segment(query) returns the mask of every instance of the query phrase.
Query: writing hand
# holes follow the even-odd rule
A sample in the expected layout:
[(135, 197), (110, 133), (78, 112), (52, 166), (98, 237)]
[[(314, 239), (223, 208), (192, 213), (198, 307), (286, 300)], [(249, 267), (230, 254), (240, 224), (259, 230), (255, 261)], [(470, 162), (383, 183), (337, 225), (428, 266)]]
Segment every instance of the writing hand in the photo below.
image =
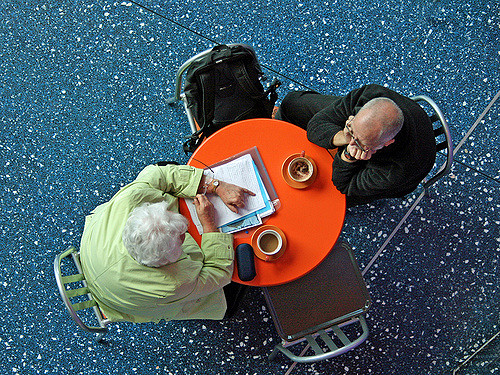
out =
[(198, 217), (203, 228), (204, 233), (211, 232), (219, 232), (215, 222), (215, 209), (212, 203), (208, 199), (205, 195), (201, 194), (197, 194), (193, 201)]

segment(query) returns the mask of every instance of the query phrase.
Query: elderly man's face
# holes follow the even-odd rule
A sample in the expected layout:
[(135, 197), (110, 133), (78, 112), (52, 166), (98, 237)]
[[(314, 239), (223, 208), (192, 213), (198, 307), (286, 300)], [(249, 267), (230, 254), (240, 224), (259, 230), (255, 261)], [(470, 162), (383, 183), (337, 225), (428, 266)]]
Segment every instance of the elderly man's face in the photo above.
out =
[(349, 116), (344, 129), (344, 133), (350, 145), (359, 149), (364, 152), (373, 154), (387, 145), (392, 143), (395, 140), (385, 141), (379, 141), (380, 127), (375, 124), (370, 122), (365, 114), (361, 112), (354, 116)]

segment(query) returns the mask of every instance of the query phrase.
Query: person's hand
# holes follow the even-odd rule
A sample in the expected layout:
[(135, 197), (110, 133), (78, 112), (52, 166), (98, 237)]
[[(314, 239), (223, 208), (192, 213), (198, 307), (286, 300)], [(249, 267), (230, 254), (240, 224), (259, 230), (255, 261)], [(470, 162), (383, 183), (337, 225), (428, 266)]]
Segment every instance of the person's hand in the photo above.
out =
[(366, 160), (370, 159), (373, 153), (371, 150), (365, 151), (361, 150), (354, 139), (349, 132), (347, 128), (347, 124), (353, 120), (355, 116), (349, 116), (346, 122), (346, 125), (343, 130), (342, 133), (345, 139), (345, 144), (347, 146), (346, 150), (351, 156), (357, 160)]
[(216, 193), (230, 210), (238, 214), (238, 207), (244, 207), (246, 198), (245, 194), (255, 196), (255, 194), (247, 189), (228, 183), (221, 181), (216, 190)]
[(369, 160), (371, 157), (373, 153), (371, 150), (367, 152), (364, 151), (358, 148), (354, 141), (347, 146), (347, 151), (351, 156), (357, 160)]
[[(332, 141), (332, 147), (338, 147), (345, 146), (349, 144), (352, 138), (349, 133), (346, 127), (346, 125), (343, 129), (335, 133), (333, 138)], [(351, 115), (352, 116), (349, 116), (345, 123), (346, 124), (347, 124), (355, 117)]]
[(334, 136), (332, 140), (332, 148), (340, 147), (349, 144), (350, 138), (350, 137), (347, 133), (347, 137), (345, 127), (344, 129), (337, 132)]
[(195, 206), (196, 211), (201, 224), (205, 233), (210, 232), (217, 232), (218, 230), (215, 221), (215, 210), (213, 205), (204, 194), (197, 194), (193, 201)]

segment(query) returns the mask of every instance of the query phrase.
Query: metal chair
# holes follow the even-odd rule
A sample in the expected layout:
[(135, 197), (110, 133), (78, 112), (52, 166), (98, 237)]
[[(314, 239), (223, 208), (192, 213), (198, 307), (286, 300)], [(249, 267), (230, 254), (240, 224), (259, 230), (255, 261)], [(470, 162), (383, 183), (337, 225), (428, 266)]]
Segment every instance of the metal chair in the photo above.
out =
[(423, 190), (394, 229), (363, 270), (362, 274), (365, 275), (366, 273), (389, 243), (409, 216), (414, 210), (428, 191), (431, 186), (435, 184), (438, 180), (448, 174), (451, 168), (453, 160), (453, 144), (449, 127), (445, 118), (442, 112), (435, 102), (430, 97), (423, 95), (411, 97), (416, 103), (423, 102), (431, 108), (431, 113), (429, 117), (434, 128), (434, 134), (436, 138), (436, 153), (445, 151), (446, 155), (446, 160), (434, 175), (432, 171), (422, 182)]
[[(351, 249), (347, 243), (339, 240), (324, 261), (312, 271), (299, 279), (286, 284), (263, 288), (263, 292), (277, 331), (283, 341), (275, 347), (268, 359), (273, 360), (280, 351), (294, 362), (309, 363), (327, 359), (337, 356), (355, 348), (366, 340), (368, 336), (368, 328), (364, 315), (371, 303), (367, 288)], [(308, 343), (299, 355), (293, 352), (303, 346), (304, 340)], [(312, 355), (305, 355), (312, 351)]]
[[(500, 331), (499, 331), (495, 334), (485, 343), (478, 349), (473, 353), (467, 357), (464, 361), (460, 363), (458, 367), (453, 370), (452, 375), (456, 375), (457, 373), (463, 369), (480, 353), (484, 350), (494, 341), (499, 337), (500, 337)], [(496, 352), (496, 357), (492, 362), (492, 364), (500, 359), (500, 353)], [(483, 370), (486, 372), (486, 369)]]
[[(69, 246), (65, 251), (55, 257), (54, 264), (54, 272), (58, 288), (63, 302), (72, 318), (80, 328), (87, 332), (97, 334), (95, 340), (99, 343), (108, 331), (107, 326), (111, 321), (105, 318), (87, 286), (84, 273), (83, 274), (79, 258), (79, 253), (74, 246)], [(70, 255), (77, 269), (77, 273), (63, 276), (61, 268), (62, 261)], [(85, 323), (83, 317), (83, 310), (92, 309), (91, 317), (93, 316), (97, 320), (98, 326), (90, 326)], [(74, 302), (70, 301), (73, 299), (77, 300)]]
[[(167, 100), (167, 104), (172, 105), (178, 101), (182, 100), (192, 133), (194, 133), (199, 130), (194, 117), (188, 105), (185, 94), (181, 93), (182, 87), (182, 77), (185, 71), (195, 62), (199, 60), (211, 52), (213, 48), (210, 48), (190, 58), (180, 66), (176, 73), (175, 83), (175, 87), (174, 96), (168, 99)], [(230, 47), (244, 44), (235, 43), (237, 44), (226, 44)]]

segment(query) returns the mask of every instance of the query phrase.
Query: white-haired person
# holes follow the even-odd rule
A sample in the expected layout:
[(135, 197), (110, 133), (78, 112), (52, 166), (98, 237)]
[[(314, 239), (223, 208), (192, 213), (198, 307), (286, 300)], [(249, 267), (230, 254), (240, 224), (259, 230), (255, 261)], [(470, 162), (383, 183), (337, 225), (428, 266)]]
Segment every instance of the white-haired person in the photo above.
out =
[[(232, 235), (219, 232), (216, 226), (214, 208), (204, 193), (217, 194), (233, 212), (244, 206), (247, 195), (253, 193), (243, 188), (205, 176), (203, 170), (183, 165), (151, 165), (142, 170), (133, 182), (123, 187), (107, 202), (97, 207), (86, 219), (80, 250), (82, 266), (89, 288), (106, 317), (113, 321), (156, 322), (162, 320), (211, 319), (218, 320), (224, 317), (228, 305), (235, 307), (240, 289), (231, 282), (234, 255)], [(180, 197), (194, 198), (195, 207), (204, 230), (200, 247), (187, 231), (189, 221), (178, 212), (178, 201)]]
[(424, 110), (412, 100), (380, 85), (370, 84), (354, 90), (343, 96), (324, 95), (311, 91), (295, 91), (288, 94), (284, 99), (274, 118), (292, 123), (306, 130), (309, 141), (327, 149), (339, 149), (333, 160), (332, 181), (339, 191), (346, 195), (347, 206), (352, 206), (368, 203), (381, 198), (401, 197), (413, 191), (432, 168), (435, 162), (436, 148), (435, 139), (431, 122)]

